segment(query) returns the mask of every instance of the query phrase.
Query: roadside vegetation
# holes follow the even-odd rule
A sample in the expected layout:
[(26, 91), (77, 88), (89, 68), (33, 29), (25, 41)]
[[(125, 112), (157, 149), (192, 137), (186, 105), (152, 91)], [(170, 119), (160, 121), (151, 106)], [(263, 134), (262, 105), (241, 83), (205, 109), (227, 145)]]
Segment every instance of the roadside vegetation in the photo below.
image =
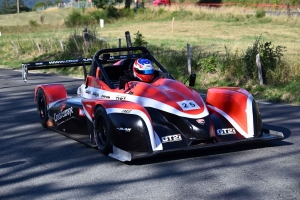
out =
[[(300, 77), (299, 36), (300, 30), (296, 29), (300, 24), (300, 17), (296, 16), (278, 15), (270, 15), (267, 10), (259, 8), (229, 6), (218, 8), (207, 8), (191, 6), (179, 6), (154, 7), (148, 6), (134, 10), (124, 9), (110, 6), (103, 9), (80, 9), (50, 10), (42, 12), (34, 12), (11, 15), (0, 15), (0, 30), (3, 34), (0, 38), (0, 65), (7, 68), (20, 69), (21, 63), (26, 62), (49, 60), (77, 58), (79, 56), (90, 57), (98, 50), (102, 48), (118, 47), (120, 37), (122, 46), (126, 45), (124, 33), (130, 31), (133, 44), (137, 46), (146, 46), (163, 65), (179, 80), (184, 81), (188, 78), (186, 45), (190, 43), (192, 52), (192, 71), (197, 74), (197, 85), (195, 89), (205, 92), (211, 86), (236, 86), (245, 88), (251, 92), (257, 99), (275, 102), (282, 102), (296, 105), (300, 105)], [(258, 53), (262, 64), (264, 85), (260, 85), (257, 70), (256, 57)], [(82, 38), (82, 27), (87, 27), (90, 41), (87, 45)], [(56, 72), (66, 74), (74, 74), (79, 73), (76, 69), (68, 68)], [(8, 17), (16, 18), (17, 24), (9, 25)], [(103, 28), (99, 27), (99, 19), (104, 19), (105, 24)], [(277, 11), (284, 13), (286, 11), (277, 9)]]

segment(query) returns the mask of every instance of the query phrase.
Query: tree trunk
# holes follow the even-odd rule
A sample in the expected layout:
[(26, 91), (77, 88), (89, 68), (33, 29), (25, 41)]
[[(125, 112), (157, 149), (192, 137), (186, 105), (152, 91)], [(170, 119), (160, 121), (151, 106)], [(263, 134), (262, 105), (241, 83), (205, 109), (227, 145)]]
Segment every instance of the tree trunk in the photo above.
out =
[(125, 9), (130, 9), (131, 0), (125, 0)]

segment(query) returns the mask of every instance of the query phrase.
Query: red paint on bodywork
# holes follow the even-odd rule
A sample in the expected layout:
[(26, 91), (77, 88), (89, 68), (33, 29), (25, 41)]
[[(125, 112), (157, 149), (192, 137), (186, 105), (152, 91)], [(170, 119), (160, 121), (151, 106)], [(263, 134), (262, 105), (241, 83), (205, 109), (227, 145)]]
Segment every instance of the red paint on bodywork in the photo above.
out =
[(211, 105), (221, 110), (231, 117), (233, 120), (237, 122), (240, 126), (246, 133), (248, 132), (247, 121), (247, 112), (246, 114), (248, 95), (249, 97), (250, 93), (243, 89), (239, 88), (223, 87), (219, 88), (211, 88), (208, 90), (207, 97), (206, 101), (208, 105)]
[(150, 117), (148, 113), (145, 109), (145, 108), (138, 104), (133, 102), (124, 101), (123, 100), (121, 104), (119, 100), (102, 100), (90, 99), (86, 99), (81, 101), (86, 110), (90, 116), (94, 117), (95, 106), (99, 105), (103, 106), (106, 109), (112, 108), (128, 110), (139, 110), (145, 113), (150, 120)]
[(52, 102), (62, 99), (67, 98), (67, 93), (65, 87), (61, 84), (46, 84), (42, 85), (38, 85), (35, 89), (35, 95), (34, 95), (36, 98), (36, 94), (39, 88), (42, 88), (46, 97), (47, 105), (51, 103)]

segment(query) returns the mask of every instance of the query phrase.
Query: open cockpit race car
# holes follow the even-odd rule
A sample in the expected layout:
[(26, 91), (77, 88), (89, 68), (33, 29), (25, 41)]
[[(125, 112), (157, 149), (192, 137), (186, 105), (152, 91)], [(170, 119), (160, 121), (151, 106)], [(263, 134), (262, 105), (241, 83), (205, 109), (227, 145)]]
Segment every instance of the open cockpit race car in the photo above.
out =
[[(283, 139), (283, 133), (274, 131), (263, 129), (261, 115), (256, 102), (251, 94), (244, 89), (236, 87), (216, 87), (208, 89), (205, 102), (199, 93), (191, 88), (195, 83), (195, 74), (190, 74), (188, 86), (174, 79), (171, 75), (154, 57), (145, 47), (126, 47), (119, 48), (104, 49), (97, 52), (92, 59), (81, 59), (28, 63), (22, 64), (23, 80), (27, 80), (28, 70), (81, 66), (85, 69), (86, 65), (90, 65), (90, 71), (87, 75), (83, 84), (79, 86), (76, 97), (69, 97), (64, 86), (60, 84), (44, 84), (36, 86), (34, 94), (40, 121), (43, 127), (47, 127), (85, 144), (99, 149), (103, 153), (123, 162), (167, 152), (171, 152), (234, 144), (242, 142), (250, 142)], [(136, 80), (132, 74), (132, 64), (138, 58), (145, 58), (151, 61), (155, 69), (153, 81), (148, 83)]]

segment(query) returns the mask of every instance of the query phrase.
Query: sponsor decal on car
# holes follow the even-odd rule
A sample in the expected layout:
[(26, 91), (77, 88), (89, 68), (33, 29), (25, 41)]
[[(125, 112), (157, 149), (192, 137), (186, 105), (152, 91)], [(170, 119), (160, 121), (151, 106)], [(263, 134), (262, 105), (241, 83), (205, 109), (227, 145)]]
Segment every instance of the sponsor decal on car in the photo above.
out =
[(126, 96), (116, 96), (116, 100), (125, 100), (126, 98)]
[(62, 111), (61, 109), (58, 113), (54, 113), (54, 120), (57, 121), (62, 119), (63, 118), (70, 116), (72, 116), (73, 112), (73, 107), (71, 107), (67, 109)]
[(104, 95), (102, 95), (101, 98), (110, 99), (110, 96)]
[(180, 134), (175, 134), (177, 135), (171, 135), (165, 136), (160, 139), (162, 139), (162, 143), (172, 142), (181, 141), (182, 139)]
[(132, 90), (137, 84), (138, 86), (138, 82), (130, 82), (129, 85), (130, 83), (129, 87), (125, 90), (125, 94), (126, 93), (130, 92), (131, 88)]
[(200, 123), (198, 124), (204, 125), (205, 124), (205, 120), (203, 119), (197, 119), (196, 122)]
[[(77, 60), (62, 60), (60, 61), (49, 61), (49, 64), (58, 64), (71, 63), (80, 62)], [(83, 60), (84, 62), (91, 61), (92, 61), (92, 58), (84, 58)]]
[(131, 112), (133, 110), (122, 110), (121, 113), (126, 113), (127, 114)]
[(121, 127), (119, 128), (115, 128), (120, 131), (130, 132), (132, 128), (125, 128)]
[(234, 128), (226, 128), (222, 129), (217, 129), (217, 134), (219, 135), (223, 135), (236, 134), (236, 132)]

